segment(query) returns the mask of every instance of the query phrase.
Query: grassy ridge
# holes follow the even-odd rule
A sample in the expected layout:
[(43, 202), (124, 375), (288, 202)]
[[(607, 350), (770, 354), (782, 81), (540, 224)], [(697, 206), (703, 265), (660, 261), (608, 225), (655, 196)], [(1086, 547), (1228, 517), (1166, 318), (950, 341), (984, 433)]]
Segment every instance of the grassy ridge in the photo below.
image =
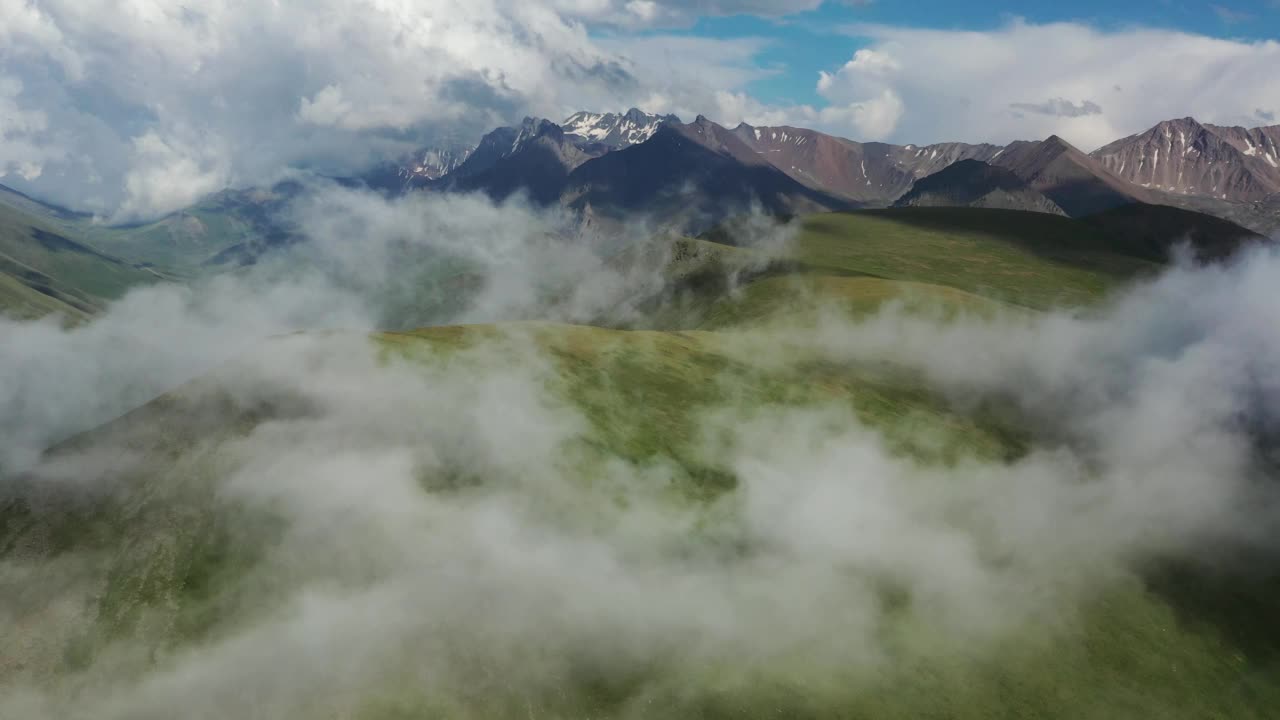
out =
[(897, 300), (919, 307), (944, 305), (954, 309), (981, 313), (1016, 307), (1039, 310), (1090, 305), (1126, 283), (1156, 274), (1163, 265), (1147, 258), (1151, 248), (1143, 245), (1136, 254), (1091, 223), (1041, 213), (971, 208), (906, 208), (889, 210), (822, 214), (799, 221), (795, 236), (784, 242), (771, 241), (768, 248), (732, 246), (734, 235), (720, 228), (709, 233), (688, 253), (676, 253), (677, 260), (692, 254), (719, 282), (704, 280), (686, 265), (682, 267), (683, 286), (652, 312), (647, 328), (720, 329), (771, 322), (792, 324), (808, 322), (820, 306), (857, 314), (873, 311), (886, 301)]
[(1154, 272), (1158, 266), (1107, 251), (1104, 239), (1076, 221), (1049, 215), (1012, 211), (924, 208), (870, 213), (820, 216), (805, 222), (794, 256), (816, 270), (827, 272), (858, 272), (892, 280), (909, 280), (942, 285), (1033, 308), (1087, 304), (1117, 284), (1144, 272)]

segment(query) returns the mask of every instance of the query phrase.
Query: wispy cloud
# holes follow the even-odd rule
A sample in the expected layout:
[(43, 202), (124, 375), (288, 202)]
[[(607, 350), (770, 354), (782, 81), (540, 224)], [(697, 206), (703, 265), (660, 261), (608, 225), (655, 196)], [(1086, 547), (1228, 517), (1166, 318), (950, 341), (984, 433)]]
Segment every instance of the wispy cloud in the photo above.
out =
[(1017, 110), (1053, 116), (1070, 118), (1101, 114), (1103, 110), (1096, 102), (1085, 100), (1077, 104), (1062, 98), (1054, 98), (1041, 103), (1011, 103), (1010, 107)]
[(1222, 22), (1231, 25), (1250, 21), (1255, 18), (1255, 14), (1219, 4), (1214, 4), (1210, 6), (1214, 12)]

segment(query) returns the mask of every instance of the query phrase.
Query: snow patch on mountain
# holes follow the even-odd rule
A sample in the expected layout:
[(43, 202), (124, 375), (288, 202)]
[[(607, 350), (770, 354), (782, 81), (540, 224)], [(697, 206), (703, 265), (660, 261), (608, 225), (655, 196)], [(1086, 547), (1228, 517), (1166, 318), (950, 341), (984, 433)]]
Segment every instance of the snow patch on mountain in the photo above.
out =
[(680, 119), (672, 115), (660, 115), (648, 113), (634, 108), (623, 114), (609, 113), (579, 112), (572, 115), (560, 124), (566, 134), (578, 138), (583, 142), (598, 143), (614, 149), (620, 149), (644, 142), (651, 138), (664, 123), (680, 123)]
[(461, 165), (474, 151), (475, 147), (465, 147), (458, 149), (448, 149), (426, 148), (405, 159), (399, 166), (399, 176), (407, 181), (412, 179), (435, 180), (448, 174)]

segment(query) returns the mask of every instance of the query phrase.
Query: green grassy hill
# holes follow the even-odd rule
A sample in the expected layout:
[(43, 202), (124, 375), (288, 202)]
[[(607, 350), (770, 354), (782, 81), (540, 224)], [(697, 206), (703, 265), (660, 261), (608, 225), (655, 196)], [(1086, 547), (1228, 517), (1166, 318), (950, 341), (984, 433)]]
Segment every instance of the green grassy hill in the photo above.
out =
[[(361, 398), (350, 434), (338, 433), (326, 451), (359, 450), (360, 433), (381, 429), (402, 443), (431, 439), (414, 466), (421, 493), (462, 514), (506, 493), (587, 538), (604, 538), (643, 555), (629, 540), (652, 510), (678, 517), (660, 537), (664, 561), (687, 572), (652, 578), (676, 597), (712, 567), (734, 567), (746, 584), (769, 551), (734, 535), (739, 509), (732, 501), (744, 467), (729, 460), (731, 440), (704, 437), (715, 416), (746, 425), (758, 414), (807, 409), (841, 421), (833, 431), (875, 428), (888, 455), (912, 466), (942, 470), (1014, 462), (1038, 448), (1033, 426), (1006, 408), (988, 404), (957, 406), (903, 367), (835, 363), (803, 347), (780, 347), (774, 330), (825, 309), (861, 315), (894, 298), (930, 311), (1028, 314), (1056, 305), (1084, 305), (1159, 267), (1146, 259), (1111, 251), (1105, 235), (1066, 218), (1000, 211), (925, 209), (817, 216), (805, 221), (795, 239), (779, 248), (733, 247), (701, 240), (679, 240), (671, 257), (679, 289), (657, 300), (647, 330), (532, 323), (443, 327), (374, 335), (371, 369), (350, 359), (352, 337), (320, 336), (304, 361), (277, 367), (279, 337), (252, 356), (56, 448), (46, 473), (0, 486), (0, 698), (13, 688), (131, 717), (132, 697), (158, 717), (175, 710), (193, 716), (383, 718), (483, 717), (852, 718), (1267, 718), (1280, 702), (1280, 636), (1269, 630), (1280, 607), (1280, 587), (1270, 580), (1245, 582), (1178, 565), (1107, 569), (1083, 591), (1067, 581), (1036, 589), (1066, 606), (1048, 618), (1028, 615), (975, 640), (887, 576), (874, 575), (876, 660), (835, 662), (823, 653), (866, 659), (834, 603), (830, 630), (799, 646), (727, 653), (664, 635), (651, 647), (610, 632), (605, 616), (586, 610), (552, 635), (529, 634), (517, 619), (536, 610), (506, 603), (501, 586), (474, 600), (510, 622), (460, 630), (408, 621), (391, 646), (337, 663), (353, 676), (374, 667), (373, 678), (352, 689), (340, 678), (303, 685), (282, 704), (250, 676), (207, 692), (176, 691), (191, 677), (215, 682), (226, 667), (192, 661), (203, 652), (217, 657), (242, 634), (290, 617), (289, 592), (310, 581), (352, 592), (381, 576), (379, 526), (405, 519), (395, 511), (360, 524), (365, 477), (349, 475), (353, 535), (333, 539), (323, 527), (305, 545), (291, 544), (286, 499), (249, 505), (223, 489), (259, 442), (315, 443), (315, 437), (289, 435), (294, 424), (322, 434), (336, 398)], [(445, 513), (422, 520), (422, 543), (409, 567), (426, 572), (429, 587), (464, 585), (482, 566), (448, 567), (449, 550), (466, 546), (465, 531)], [(528, 452), (547, 428), (506, 422), (516, 409), (483, 416), (502, 427), (473, 434), (462, 418), (483, 401), (569, 419), (546, 456)], [(382, 426), (379, 419), (398, 398), (393, 383), (420, 376), (445, 395), (423, 399), (407, 419)], [(753, 627), (762, 644), (815, 609), (778, 606)], [(58, 472), (83, 472), (85, 461), (110, 478), (98, 496), (58, 482)], [(306, 664), (288, 655), (267, 672), (302, 676), (327, 647), (317, 624)], [(863, 581), (851, 566), (821, 577), (838, 593)], [(299, 391), (288, 383), (300, 366), (316, 372), (316, 388)], [(543, 556), (514, 549), (520, 570), (536, 575)], [(774, 590), (745, 585), (741, 602)], [(507, 382), (538, 367), (531, 385)], [(46, 717), (75, 717), (54, 702)]]
[[(61, 294), (55, 287), (50, 277), (11, 262), (6, 270), (0, 270), (0, 315), (20, 320), (32, 320), (51, 315), (61, 315), (70, 323), (81, 322), (87, 317), (91, 309), (85, 298)], [(6, 265), (1, 260), (0, 265)]]
[(190, 208), (149, 223), (111, 227), (89, 216), (53, 208), (0, 185), (0, 313), (28, 320), (56, 312), (76, 321), (99, 310), (104, 302), (118, 298), (131, 287), (153, 283), (160, 279), (183, 280), (235, 268), (254, 260), (262, 249), (288, 243), (287, 233), (275, 217), (297, 188), (284, 184), (274, 191), (254, 190), (215, 194)]
[(195, 275), (237, 267), (244, 262), (251, 262), (260, 250), (288, 242), (288, 233), (280, 224), (277, 215), (298, 191), (298, 186), (283, 184), (275, 188), (220, 192), (208, 197), (191, 207), (149, 223), (129, 226), (88, 225), (81, 230), (86, 241), (121, 257), (137, 262), (147, 262), (184, 276)]
[(900, 209), (824, 214), (802, 220), (795, 235), (786, 241), (769, 240), (769, 247), (733, 246), (734, 234), (722, 228), (706, 233), (699, 247), (731, 248), (735, 254), (702, 251), (713, 277), (735, 276), (738, 284), (731, 293), (721, 282), (702, 282), (686, 268), (680, 276), (687, 281), (653, 316), (651, 327), (714, 329), (774, 320), (796, 324), (820, 307), (836, 307), (852, 313), (867, 312), (894, 298), (917, 304), (935, 305), (937, 300), (978, 312), (1001, 306), (1039, 310), (1090, 305), (1128, 282), (1157, 273), (1163, 265), (1116, 242), (1113, 235), (1088, 222), (1040, 213), (976, 208), (905, 208)]
[(65, 234), (58, 218), (26, 211), (14, 205), (0, 203), (0, 297), (0, 312), (25, 318), (38, 317), (49, 312), (61, 312), (70, 318), (80, 318), (97, 310), (107, 301), (119, 298), (131, 287), (152, 283), (165, 277), (146, 265), (132, 263), (102, 252)]

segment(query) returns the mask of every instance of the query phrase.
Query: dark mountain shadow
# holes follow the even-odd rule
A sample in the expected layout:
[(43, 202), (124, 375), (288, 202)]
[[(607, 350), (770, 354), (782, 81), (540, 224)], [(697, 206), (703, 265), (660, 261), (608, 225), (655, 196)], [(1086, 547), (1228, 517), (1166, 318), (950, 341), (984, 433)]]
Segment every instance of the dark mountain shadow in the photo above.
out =
[(521, 191), (525, 192), (531, 201), (540, 205), (550, 205), (558, 200), (570, 175), (572, 168), (558, 149), (542, 142), (534, 142), (524, 149), (489, 168), (448, 184), (448, 189), (462, 191), (482, 191), (494, 200), (500, 202)]
[(764, 161), (750, 162), (754, 154), (743, 146), (743, 152), (714, 148), (690, 138), (683, 130), (665, 126), (645, 143), (605, 155), (581, 165), (569, 175), (564, 199), (573, 207), (618, 216), (629, 213), (647, 214), (664, 221), (679, 219), (674, 223), (687, 232), (701, 232), (727, 217), (756, 208), (771, 215), (787, 217), (795, 214), (854, 208), (853, 202), (807, 187)]
[(1083, 218), (1082, 221), (1098, 229), (1109, 237), (1113, 251), (1156, 262), (1168, 262), (1175, 247), (1184, 244), (1189, 246), (1196, 260), (1203, 262), (1220, 261), (1233, 255), (1248, 244), (1268, 242), (1265, 237), (1231, 221), (1197, 212), (1163, 205), (1134, 204), (1116, 208)]
[(1134, 266), (1118, 267), (1108, 264), (1106, 256), (1120, 256), (1144, 263), (1164, 264), (1169, 262), (1177, 245), (1188, 243), (1198, 261), (1222, 260), (1250, 243), (1267, 241), (1262, 236), (1226, 220), (1173, 207), (1134, 203), (1082, 218), (1071, 218), (1035, 212), (984, 208), (947, 207), (918, 207), (860, 211), (939, 232), (977, 232), (1000, 238), (1045, 258), (1121, 276), (1133, 275)]

